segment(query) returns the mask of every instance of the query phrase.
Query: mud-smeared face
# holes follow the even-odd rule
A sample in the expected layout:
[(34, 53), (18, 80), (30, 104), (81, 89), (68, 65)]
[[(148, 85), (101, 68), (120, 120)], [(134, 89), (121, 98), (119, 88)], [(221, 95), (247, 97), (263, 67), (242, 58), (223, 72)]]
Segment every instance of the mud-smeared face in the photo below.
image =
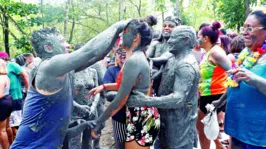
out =
[(170, 48), (169, 51), (170, 52), (175, 55), (177, 55), (185, 50), (191, 50), (194, 46), (196, 42), (195, 40), (196, 40), (194, 29), (193, 31), (192, 28), (187, 26), (179, 26), (175, 28), (174, 29), (171, 34), (171, 36), (168, 41), (169, 47)]
[(130, 24), (124, 29), (122, 36), (122, 44), (121, 46), (125, 49), (130, 49), (134, 41), (134, 39), (137, 33), (134, 28), (134, 25)]
[[(248, 16), (245, 22), (243, 28), (245, 29), (242, 32), (244, 38), (245, 46), (249, 48), (250, 50), (255, 51), (258, 49), (256, 48), (260, 48), (264, 42), (266, 38), (266, 28), (263, 28), (263, 27), (260, 23), (258, 19), (257, 19), (255, 15), (251, 15), (249, 16)], [(251, 29), (252, 28), (254, 29)], [(251, 31), (252, 30), (254, 31)]]
[(201, 29), (198, 33), (197, 37), (197, 41), (198, 45), (200, 48), (204, 48), (205, 46), (205, 41), (206, 41), (205, 37), (203, 37)]
[(168, 39), (169, 37), (170, 39), (170, 36), (173, 30), (176, 25), (174, 22), (170, 21), (165, 21), (163, 25), (162, 35), (163, 37)]
[(50, 35), (48, 40), (49, 40), (51, 46), (47, 45), (45, 45), (46, 51), (47, 51), (54, 54), (54, 55), (68, 53), (70, 48), (70, 45), (66, 42), (65, 38), (61, 35)]
[(183, 41), (185, 41), (187, 37), (185, 36), (183, 35), (185, 34), (179, 34), (181, 33), (177, 31), (173, 31), (167, 43), (169, 44), (169, 52), (170, 52), (175, 55), (177, 55), (182, 49), (182, 47), (183, 49), (185, 45), (186, 46), (185, 42)]

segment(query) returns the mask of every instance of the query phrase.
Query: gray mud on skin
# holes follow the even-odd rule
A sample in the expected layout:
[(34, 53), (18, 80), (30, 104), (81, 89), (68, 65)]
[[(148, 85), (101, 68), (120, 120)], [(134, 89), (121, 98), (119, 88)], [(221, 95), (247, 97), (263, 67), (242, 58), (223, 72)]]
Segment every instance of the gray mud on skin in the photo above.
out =
[(173, 31), (168, 43), (170, 47), (169, 52), (175, 56), (169, 59), (166, 64), (162, 72), (162, 76), (159, 91), (158, 97), (149, 97), (140, 92), (134, 91), (135, 95), (130, 96), (128, 100), (127, 105), (131, 107), (141, 107), (139, 106), (157, 107), (159, 111), (161, 118), (161, 124), (159, 137), (160, 143), (160, 148), (170, 148), (177, 149), (181, 148), (192, 149), (195, 142), (193, 141), (197, 140), (196, 130), (197, 108), (197, 97), (198, 99), (197, 89), (199, 78), (199, 70), (198, 65), (196, 60), (191, 53), (192, 49), (196, 42), (196, 38), (195, 31), (191, 27), (185, 26), (177, 26)]
[[(51, 102), (45, 104), (49, 107), (50, 103), (52, 106), (59, 101), (52, 102), (56, 99), (65, 102), (67, 107), (72, 107), (73, 103), (73, 96), (71, 92), (73, 93), (73, 75), (71, 76), (70, 72), (74, 70), (77, 72), (83, 70), (89, 66), (104, 58), (105, 55), (110, 51), (119, 35), (127, 23), (125, 20), (120, 22), (116, 23), (103, 32), (98, 35), (88, 42), (85, 46), (78, 50), (68, 54), (64, 54), (66, 50), (66, 43), (63, 36), (54, 28), (48, 28), (34, 32), (32, 38), (33, 45), (34, 49), (38, 55), (42, 60), (37, 67), (39, 69), (33, 69), (31, 77), (32, 82), (34, 77), (34, 85), (31, 81), (31, 87), (30, 92), (40, 92), (42, 93), (37, 95), (45, 98), (50, 98)], [(62, 143), (66, 133), (67, 132), (67, 128), (71, 115), (72, 108), (64, 109), (69, 111), (66, 117), (57, 119), (64, 122), (58, 126), (57, 130), (60, 134), (59, 142), (62, 142), (59, 144), (53, 144), (57, 147), (62, 147)], [(37, 115), (35, 124), (29, 124), (28, 127), (36, 133), (40, 132), (42, 128), (52, 127), (51, 122), (44, 123), (40, 124), (40, 122), (47, 122), (43, 117), (38, 117)], [(40, 113), (38, 114), (39, 116), (45, 113), (47, 111), (39, 108)], [(28, 138), (20, 138), (21, 142), (17, 142), (17, 146), (25, 140), (25, 143)], [(65, 94), (63, 99), (59, 97), (61, 97), (63, 91), (68, 91), (67, 95)], [(31, 143), (35, 142), (37, 138), (33, 138)], [(89, 123), (86, 123), (87, 127), (89, 127)], [(43, 142), (43, 146), (45, 146), (45, 142)], [(53, 113), (48, 116), (53, 116)], [(52, 142), (46, 145), (49, 146)], [(51, 94), (49, 95), (43, 95), (45, 94)], [(27, 99), (26, 102), (27, 105)]]

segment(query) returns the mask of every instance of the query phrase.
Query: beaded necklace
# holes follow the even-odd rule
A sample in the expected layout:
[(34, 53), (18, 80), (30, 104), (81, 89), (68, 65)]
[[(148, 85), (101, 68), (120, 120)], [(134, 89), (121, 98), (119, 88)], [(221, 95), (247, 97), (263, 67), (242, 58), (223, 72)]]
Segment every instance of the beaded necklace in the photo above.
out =
[[(257, 51), (253, 52), (247, 48), (243, 49), (239, 55), (237, 60), (236, 64), (233, 64), (232, 68), (234, 69), (239, 68), (237, 67), (244, 68), (250, 70), (256, 63), (259, 58), (266, 52), (266, 41), (265, 41), (262, 46), (261, 48), (257, 48)], [(226, 82), (229, 88), (230, 87), (237, 87), (238, 85), (238, 84), (235, 80), (235, 78), (233, 74), (229, 75)]]

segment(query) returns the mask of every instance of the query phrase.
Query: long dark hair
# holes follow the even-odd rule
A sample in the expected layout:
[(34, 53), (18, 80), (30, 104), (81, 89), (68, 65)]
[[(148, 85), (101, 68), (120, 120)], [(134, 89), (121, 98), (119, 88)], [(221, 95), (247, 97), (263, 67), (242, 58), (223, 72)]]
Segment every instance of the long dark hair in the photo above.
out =
[(138, 33), (139, 33), (141, 37), (141, 41), (140, 45), (141, 47), (145, 47), (145, 46), (149, 45), (152, 39), (152, 30), (150, 26), (149, 26), (147, 22), (141, 19), (135, 19), (131, 20), (125, 28), (129, 26), (130, 24), (134, 25), (134, 30)]

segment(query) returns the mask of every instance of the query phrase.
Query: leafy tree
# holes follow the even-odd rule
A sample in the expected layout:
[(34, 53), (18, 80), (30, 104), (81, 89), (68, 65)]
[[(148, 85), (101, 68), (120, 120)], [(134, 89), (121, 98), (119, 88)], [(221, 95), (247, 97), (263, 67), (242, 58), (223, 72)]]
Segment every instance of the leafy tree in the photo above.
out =
[(227, 28), (237, 29), (239, 32), (239, 29), (243, 24), (246, 18), (250, 11), (249, 9), (251, 4), (257, 2), (254, 0), (217, 0), (216, 5), (217, 7), (218, 17), (223, 20), (226, 25)]

